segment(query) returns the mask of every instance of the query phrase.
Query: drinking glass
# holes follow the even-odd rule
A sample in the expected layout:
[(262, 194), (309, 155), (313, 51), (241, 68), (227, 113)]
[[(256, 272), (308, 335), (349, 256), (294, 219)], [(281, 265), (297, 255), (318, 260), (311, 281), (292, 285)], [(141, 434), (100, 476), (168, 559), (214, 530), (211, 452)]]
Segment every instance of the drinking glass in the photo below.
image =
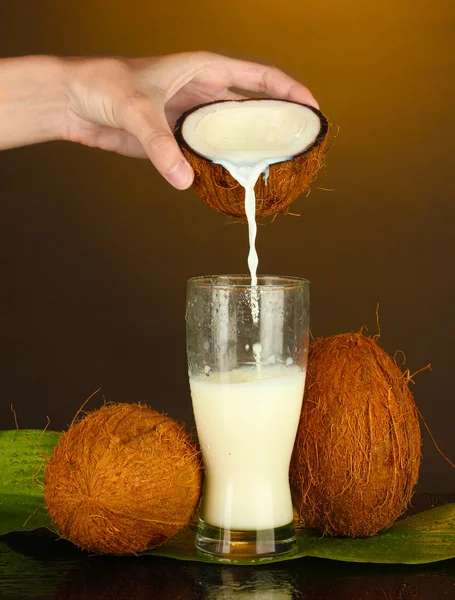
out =
[(222, 275), (191, 278), (188, 283), (186, 315), (189, 376), (194, 415), (205, 468), (205, 475), (196, 545), (202, 551), (233, 558), (271, 556), (292, 551), (295, 546), (295, 532), (289, 480), (289, 466), (302, 404), (308, 348), (309, 322), (309, 283), (304, 279), (280, 276), (259, 276), (257, 286), (251, 286), (250, 275)]

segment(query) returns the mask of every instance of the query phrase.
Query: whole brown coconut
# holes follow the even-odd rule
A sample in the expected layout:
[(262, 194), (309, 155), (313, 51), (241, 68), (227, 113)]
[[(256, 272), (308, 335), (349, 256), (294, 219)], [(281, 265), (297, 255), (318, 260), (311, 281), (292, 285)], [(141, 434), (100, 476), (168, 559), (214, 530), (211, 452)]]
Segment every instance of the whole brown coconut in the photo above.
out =
[(348, 333), (315, 340), (310, 346), (306, 384), (299, 427), (291, 465), (291, 481), (294, 503), (305, 526), (315, 528), (328, 535), (353, 537), (373, 535), (388, 528), (406, 509), (418, 478), (421, 449), (421, 439), (417, 410), (406, 378), (395, 363), (378, 345), (375, 340), (358, 333)]
[(190, 437), (181, 425), (144, 405), (130, 404), (111, 404), (89, 414), (62, 435), (46, 467), (44, 497), (50, 515), (61, 535), (86, 550), (116, 554), (131, 554), (147, 550), (161, 544), (187, 526), (198, 504), (201, 487), (201, 471), (199, 457)]
[[(254, 188), (256, 199), (256, 220), (285, 211), (301, 193), (308, 191), (319, 170), (323, 167), (328, 138), (328, 121), (320, 111), (311, 106), (303, 105), (318, 116), (320, 121), (319, 133), (312, 144), (302, 152), (287, 160), (270, 165), (268, 178), (259, 177)], [(187, 142), (182, 134), (182, 129), (185, 119), (194, 112), (206, 106), (222, 104), (224, 102), (233, 102), (241, 104), (247, 102), (257, 102), (256, 98), (234, 101), (218, 101), (194, 107), (182, 114), (176, 123), (174, 133), (182, 151), (195, 173), (193, 188), (197, 195), (213, 209), (240, 220), (246, 220), (245, 205), (245, 189), (223, 166), (196, 152)], [(277, 102), (268, 98), (262, 98), (262, 102)]]

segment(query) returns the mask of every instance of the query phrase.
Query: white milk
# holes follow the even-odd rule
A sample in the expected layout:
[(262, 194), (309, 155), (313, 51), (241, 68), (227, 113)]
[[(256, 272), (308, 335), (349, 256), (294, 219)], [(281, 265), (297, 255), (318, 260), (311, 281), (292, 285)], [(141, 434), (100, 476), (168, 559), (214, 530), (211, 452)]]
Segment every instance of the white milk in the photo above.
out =
[(274, 528), (289, 524), (294, 519), (288, 479), (289, 465), (300, 415), (306, 373), (295, 367), (277, 365), (265, 367), (259, 371), (255, 369), (241, 369), (208, 377), (203, 375), (189, 379), (198, 434), (207, 474), (202, 513), (203, 520), (211, 525), (228, 529), (259, 530)]

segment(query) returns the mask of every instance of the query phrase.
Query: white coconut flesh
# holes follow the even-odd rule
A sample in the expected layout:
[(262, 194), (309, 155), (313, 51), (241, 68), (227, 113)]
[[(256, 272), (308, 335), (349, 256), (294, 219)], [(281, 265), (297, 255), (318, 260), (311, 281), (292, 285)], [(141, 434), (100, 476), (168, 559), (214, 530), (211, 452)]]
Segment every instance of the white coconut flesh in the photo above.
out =
[(215, 162), (226, 162), (238, 165), (251, 165), (267, 160), (270, 164), (288, 159), (304, 151), (314, 143), (321, 129), (320, 117), (308, 107), (298, 104), (277, 100), (252, 100), (245, 102), (230, 101), (206, 105), (188, 115), (182, 125), (182, 135), (187, 144), (197, 153)]

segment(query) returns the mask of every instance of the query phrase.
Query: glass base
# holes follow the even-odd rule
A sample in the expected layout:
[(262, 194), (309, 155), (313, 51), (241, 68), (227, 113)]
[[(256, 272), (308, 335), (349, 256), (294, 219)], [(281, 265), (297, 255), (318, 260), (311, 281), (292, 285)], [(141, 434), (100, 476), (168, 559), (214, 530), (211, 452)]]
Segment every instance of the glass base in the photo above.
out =
[(260, 557), (267, 557), (284, 554), (293, 551), (296, 547), (295, 527), (293, 522), (281, 527), (263, 530), (230, 530), (213, 526), (200, 519), (196, 536), (195, 544), (200, 551), (221, 556), (227, 558), (238, 559)]

